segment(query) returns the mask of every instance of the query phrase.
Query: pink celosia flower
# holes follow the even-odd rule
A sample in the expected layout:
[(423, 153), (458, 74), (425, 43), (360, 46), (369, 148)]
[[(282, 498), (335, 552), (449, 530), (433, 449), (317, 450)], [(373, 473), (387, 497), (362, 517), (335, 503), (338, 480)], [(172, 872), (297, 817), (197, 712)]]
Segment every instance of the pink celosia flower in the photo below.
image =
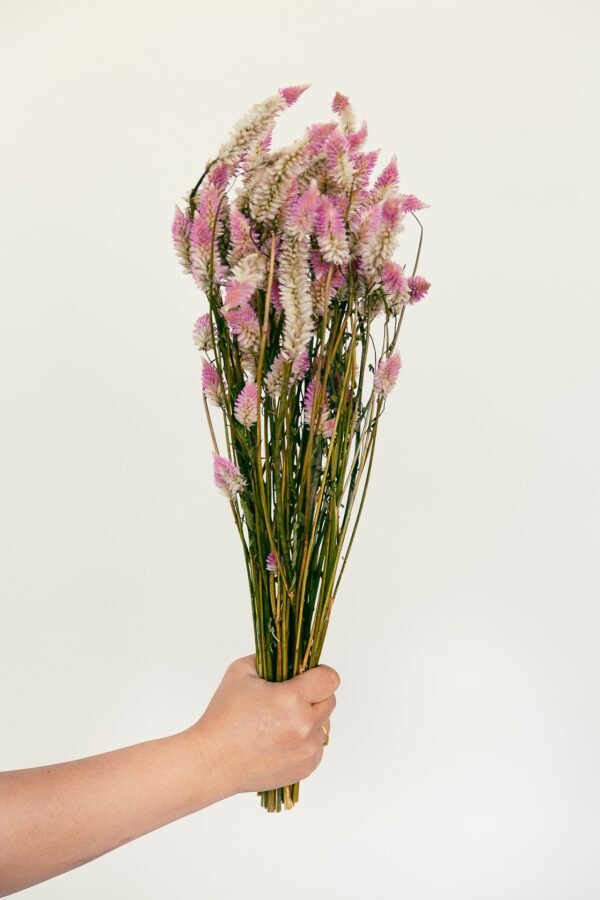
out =
[(264, 380), (265, 389), (270, 396), (277, 398), (281, 393), (283, 383), (284, 367), (287, 360), (280, 352), (275, 358)]
[(266, 265), (266, 260), (264, 254), (257, 252), (252, 252), (241, 258), (232, 268), (232, 277), (241, 282), (245, 282), (252, 285), (255, 289), (263, 287), (265, 283)]
[(211, 167), (208, 177), (210, 179), (217, 189), (222, 190), (226, 187), (232, 173), (231, 168), (226, 162), (219, 162)]
[(266, 558), (266, 570), (272, 573), (277, 573), (277, 559), (276, 555), (274, 551), (270, 551)]
[(381, 201), (394, 192), (397, 188), (399, 176), (397, 164), (397, 158), (395, 154), (389, 163), (387, 164), (378, 177), (373, 188), (373, 196), (376, 201)]
[(361, 265), (366, 275), (376, 275), (393, 254), (397, 241), (397, 237), (403, 226), (402, 220), (403, 216), (400, 198), (396, 196), (392, 196), (382, 202), (377, 227), (361, 251)]
[(349, 149), (352, 151), (358, 150), (365, 142), (368, 134), (367, 122), (363, 120), (361, 127), (359, 130), (351, 132), (347, 135)]
[(320, 195), (316, 180), (312, 178), (308, 189), (293, 203), (289, 210), (286, 222), (284, 226), (286, 231), (290, 234), (297, 237), (308, 236), (311, 232), (313, 228), (315, 216), (319, 202)]
[(211, 363), (204, 359), (202, 373), (202, 383), (205, 396), (210, 403), (216, 406), (221, 406), (224, 399), (222, 382), (217, 369)]
[(235, 402), (235, 416), (239, 422), (247, 428), (256, 423), (258, 408), (258, 390), (255, 382), (248, 382), (240, 392)]
[(333, 131), (329, 137), (325, 146), (328, 179), (339, 189), (345, 191), (349, 191), (352, 185), (354, 171), (354, 167), (349, 155), (349, 149), (347, 140), (343, 134), (339, 131)]
[(408, 278), (408, 284), (410, 291), (410, 298), (409, 303), (414, 303), (419, 301), (427, 292), (429, 290), (430, 284), (426, 279), (421, 276), (415, 275)]
[(400, 354), (396, 353), (391, 356), (381, 359), (374, 376), (374, 387), (376, 394), (386, 397), (395, 385), (401, 365)]
[[(330, 417), (328, 409), (329, 401), (329, 395), (327, 391), (323, 392), (321, 388), (320, 393), (321, 403), (319, 421), (316, 431), (325, 437), (331, 437), (333, 426), (333, 419)], [(305, 425), (310, 426), (313, 420), (315, 399), (317, 394), (318, 386), (317, 380), (313, 378), (308, 385), (306, 391), (303, 404)]]
[(354, 180), (356, 185), (360, 187), (367, 187), (370, 177), (378, 158), (379, 152), (380, 151), (376, 150), (365, 153), (359, 152), (354, 152), (350, 155), (354, 168)]
[(328, 196), (322, 195), (316, 214), (316, 226), (317, 240), (323, 257), (327, 262), (344, 263), (349, 257), (349, 248), (344, 223), (337, 209)]
[(233, 129), (230, 138), (222, 144), (216, 155), (222, 161), (235, 168), (251, 146), (259, 143), (272, 131), (275, 120), (279, 113), (294, 103), (307, 86), (280, 89), (277, 93), (256, 104), (238, 120)]
[(172, 222), (171, 231), (174, 248), (181, 264), (186, 272), (191, 272), (189, 250), (189, 235), (191, 226), (191, 222), (187, 215), (176, 205), (174, 217)]
[(308, 240), (285, 234), (279, 261), (279, 279), (280, 299), (284, 314), (283, 349), (290, 358), (295, 358), (306, 346), (310, 340), (314, 329), (312, 310), (312, 301), (309, 289), (308, 257), (309, 247)]
[(210, 314), (208, 313), (199, 317), (194, 324), (193, 333), (193, 341), (199, 350), (205, 351), (213, 348), (213, 340), (211, 320)]
[(217, 487), (228, 499), (233, 501), (237, 493), (242, 490), (246, 485), (246, 480), (241, 473), (237, 465), (228, 458), (219, 456), (214, 452), (214, 482)]
[(223, 230), (224, 218), (228, 207), (225, 199), (220, 207), (217, 216), (217, 209), (219, 202), (219, 192), (215, 185), (208, 183), (196, 198), (196, 208), (190, 230), (190, 258), (191, 272), (194, 279), (203, 290), (208, 291), (210, 287), (210, 258), (214, 229), (213, 277), (215, 282), (221, 283), (227, 269), (219, 257), (218, 238)]
[(278, 90), (284, 99), (288, 107), (294, 104), (301, 95), (303, 93), (312, 85), (309, 84), (304, 84), (304, 85), (282, 88)]
[(261, 223), (271, 222), (276, 219), (285, 201), (290, 184), (295, 177), (307, 167), (309, 136), (305, 134), (291, 145), (280, 151), (274, 158), (272, 164), (258, 168), (253, 174), (247, 186), (249, 210), (255, 221)]
[(400, 195), (402, 210), (407, 213), (430, 207), (430, 205), (418, 199), (415, 195), (409, 194), (402, 194)]
[(257, 314), (249, 304), (244, 305), (231, 309), (225, 310), (223, 307), (223, 314), (229, 326), (231, 331), (237, 338), (240, 349), (254, 352), (258, 349), (260, 338), (260, 325)]
[(225, 301), (222, 308), (223, 313), (236, 307), (246, 305), (252, 297), (256, 289), (255, 284), (252, 282), (239, 280), (234, 278), (227, 284)]
[(321, 151), (331, 133), (336, 130), (338, 126), (335, 122), (328, 122), (314, 124), (308, 128), (309, 142), (308, 148), (310, 156), (314, 159)]
[(233, 266), (243, 257), (251, 253), (256, 251), (258, 244), (258, 236), (255, 230), (253, 229), (249, 220), (236, 206), (233, 206), (230, 216), (230, 235), (231, 243), (228, 257), (230, 265)]
[(402, 304), (410, 302), (410, 295), (409, 282), (402, 267), (397, 263), (393, 261), (389, 261), (383, 266), (382, 273), (382, 283), (385, 295), (392, 312), (397, 313)]
[(308, 350), (304, 349), (293, 361), (291, 370), (291, 374), (294, 380), (299, 381), (305, 377), (310, 365), (310, 359)]
[(345, 132), (349, 132), (353, 130), (355, 126), (354, 114), (348, 97), (342, 94), (338, 91), (335, 95), (332, 102), (332, 110), (340, 116), (341, 122)]

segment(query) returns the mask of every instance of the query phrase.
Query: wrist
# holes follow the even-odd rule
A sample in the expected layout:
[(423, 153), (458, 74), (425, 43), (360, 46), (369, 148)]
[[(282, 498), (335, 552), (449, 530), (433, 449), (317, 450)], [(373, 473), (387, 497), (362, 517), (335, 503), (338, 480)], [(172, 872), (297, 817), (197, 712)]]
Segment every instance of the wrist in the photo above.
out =
[(218, 747), (218, 743), (212, 735), (209, 726), (201, 719), (192, 726), (173, 736), (181, 746), (186, 758), (186, 769), (189, 775), (194, 805), (198, 809), (227, 798), (238, 792), (233, 775), (228, 764), (228, 760)]

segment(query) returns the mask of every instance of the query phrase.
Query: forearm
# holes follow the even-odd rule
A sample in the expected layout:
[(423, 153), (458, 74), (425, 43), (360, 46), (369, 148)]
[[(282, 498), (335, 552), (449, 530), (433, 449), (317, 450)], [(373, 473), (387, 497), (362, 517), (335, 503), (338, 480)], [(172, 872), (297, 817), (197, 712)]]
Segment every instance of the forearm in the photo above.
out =
[(164, 738), (149, 741), (84, 759), (31, 769), (0, 773), (0, 896), (4, 896), (83, 864), (133, 839), (222, 799), (230, 793), (208, 747), (203, 742), (202, 729), (195, 728)]

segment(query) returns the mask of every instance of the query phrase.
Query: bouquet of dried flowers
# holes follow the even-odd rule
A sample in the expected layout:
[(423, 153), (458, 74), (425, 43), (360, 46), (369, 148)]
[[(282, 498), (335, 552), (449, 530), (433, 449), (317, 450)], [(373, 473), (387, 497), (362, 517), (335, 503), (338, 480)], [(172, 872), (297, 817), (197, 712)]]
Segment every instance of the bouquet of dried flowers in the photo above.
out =
[[(214, 482), (228, 499), (242, 545), (249, 582), (259, 676), (271, 680), (285, 680), (319, 663), (332, 608), (365, 501), (381, 415), (402, 366), (396, 343), (407, 306), (420, 301), (431, 285), (416, 272), (422, 243), (422, 226), (414, 213), (428, 205), (399, 190), (395, 155), (370, 186), (379, 151), (366, 151), (367, 123), (358, 127), (349, 98), (337, 92), (331, 105), (337, 119), (310, 126), (290, 147), (270, 148), (276, 116), (294, 103), (309, 85), (285, 88), (252, 107), (237, 124), (175, 212), (171, 235), (182, 266), (206, 295), (209, 309), (194, 322), (193, 339), (202, 356), (203, 400), (214, 450)], [(393, 257), (407, 214), (415, 218), (420, 230), (415, 265), (410, 275)], [(298, 783), (261, 792), (261, 803), (270, 811), (291, 808), (298, 799)], [(209, 407), (216, 407), (221, 433), (212, 418)]]

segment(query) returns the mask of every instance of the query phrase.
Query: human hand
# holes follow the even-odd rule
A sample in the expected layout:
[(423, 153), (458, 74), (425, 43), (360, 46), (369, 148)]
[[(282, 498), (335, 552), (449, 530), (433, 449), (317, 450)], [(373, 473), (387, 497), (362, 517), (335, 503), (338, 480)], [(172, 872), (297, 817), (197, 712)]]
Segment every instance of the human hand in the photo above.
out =
[(188, 730), (198, 741), (202, 757), (220, 779), (225, 796), (240, 792), (266, 790), (294, 783), (307, 777), (320, 763), (323, 752), (324, 733), (322, 724), (329, 733), (329, 719), (336, 705), (335, 693), (340, 682), (337, 672), (329, 666), (320, 665), (283, 682), (269, 682), (258, 676), (256, 669), (256, 659), (254, 653), (231, 663), (202, 717)]

